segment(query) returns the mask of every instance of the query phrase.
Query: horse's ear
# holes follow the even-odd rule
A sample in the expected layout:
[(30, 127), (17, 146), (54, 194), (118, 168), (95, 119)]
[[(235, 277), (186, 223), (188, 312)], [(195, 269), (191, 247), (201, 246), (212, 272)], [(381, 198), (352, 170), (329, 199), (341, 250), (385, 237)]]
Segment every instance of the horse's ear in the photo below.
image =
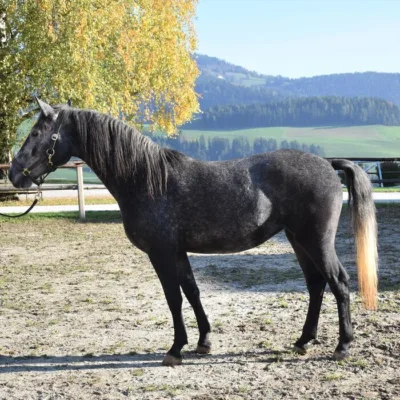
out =
[(71, 99), (69, 99), (67, 100), (67, 104), (70, 108), (72, 106), (72, 102)]
[(50, 117), (54, 119), (56, 119), (57, 116), (55, 110), (48, 104), (42, 101), (38, 98), (35, 95), (35, 98), (42, 112), (45, 116), (46, 117)]

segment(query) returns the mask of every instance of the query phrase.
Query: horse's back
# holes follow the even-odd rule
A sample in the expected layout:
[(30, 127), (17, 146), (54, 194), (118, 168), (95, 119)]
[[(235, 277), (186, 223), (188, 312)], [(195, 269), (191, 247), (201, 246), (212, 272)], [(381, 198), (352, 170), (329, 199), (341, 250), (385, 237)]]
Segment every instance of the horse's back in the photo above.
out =
[[(308, 202), (320, 198), (336, 197), (342, 192), (340, 182), (335, 171), (329, 162), (322, 158), (313, 154), (292, 150), (280, 150), (273, 152), (265, 153), (246, 158), (219, 162), (203, 162), (193, 159), (183, 167), (180, 183), (189, 187), (191, 181), (197, 189), (202, 185), (202, 191), (208, 198), (217, 197), (220, 201), (226, 198), (229, 203), (232, 196), (246, 200), (248, 195), (257, 197), (260, 191), (268, 198), (275, 202), (298, 202), (299, 196)], [(201, 192), (196, 194), (201, 197)]]

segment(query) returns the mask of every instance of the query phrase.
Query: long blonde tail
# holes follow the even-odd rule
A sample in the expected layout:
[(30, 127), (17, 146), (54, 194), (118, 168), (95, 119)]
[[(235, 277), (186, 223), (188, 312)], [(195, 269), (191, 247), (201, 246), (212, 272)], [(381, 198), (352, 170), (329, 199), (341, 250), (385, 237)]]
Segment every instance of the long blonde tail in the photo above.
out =
[(377, 275), (378, 265), (377, 236), (377, 232), (376, 211), (372, 196), (372, 187), (367, 174), (357, 165), (347, 160), (331, 160), (332, 165), (335, 170), (343, 170), (345, 173), (347, 186), (349, 194), (349, 206), (351, 214), (357, 252), (357, 264), (359, 288), (365, 309), (373, 310), (377, 308), (377, 293), (378, 279)]

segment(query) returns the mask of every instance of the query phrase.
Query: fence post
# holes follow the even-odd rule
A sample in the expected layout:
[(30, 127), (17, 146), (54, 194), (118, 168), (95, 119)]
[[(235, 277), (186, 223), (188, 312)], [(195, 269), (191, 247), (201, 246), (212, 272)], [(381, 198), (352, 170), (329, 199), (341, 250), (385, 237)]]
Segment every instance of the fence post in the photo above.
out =
[(79, 165), (77, 162), (76, 167), (77, 176), (78, 190), (78, 197), (79, 209), (80, 219), (84, 220), (85, 218), (85, 204), (84, 197), (83, 176), (83, 168), (81, 162)]
[(380, 187), (384, 187), (384, 183), (382, 181), (383, 180), (382, 175), (381, 163), (379, 160), (377, 163), (378, 176), (381, 181), (380, 185)]

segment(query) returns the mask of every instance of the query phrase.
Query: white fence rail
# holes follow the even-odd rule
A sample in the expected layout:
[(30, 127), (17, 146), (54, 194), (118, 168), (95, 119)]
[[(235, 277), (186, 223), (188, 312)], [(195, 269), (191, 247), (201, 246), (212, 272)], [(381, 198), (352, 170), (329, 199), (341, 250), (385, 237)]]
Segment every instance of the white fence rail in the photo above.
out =
[[(77, 190), (78, 197), (79, 213), (81, 219), (85, 219), (86, 215), (85, 208), (85, 197), (84, 193), (86, 189), (87, 190), (106, 189), (104, 185), (84, 186), (83, 173), (83, 167), (86, 165), (82, 162), (72, 162), (74, 163), (69, 163), (62, 166), (59, 168), (67, 168), (76, 170), (77, 184), (51, 184), (41, 187), (42, 192), (48, 191), (67, 190)], [(0, 194), (33, 194), (37, 192), (37, 188), (22, 189), (14, 188), (11, 184), (0, 185)], [(7, 164), (0, 164), (0, 169), (4, 170), (8, 170), (10, 166)]]

